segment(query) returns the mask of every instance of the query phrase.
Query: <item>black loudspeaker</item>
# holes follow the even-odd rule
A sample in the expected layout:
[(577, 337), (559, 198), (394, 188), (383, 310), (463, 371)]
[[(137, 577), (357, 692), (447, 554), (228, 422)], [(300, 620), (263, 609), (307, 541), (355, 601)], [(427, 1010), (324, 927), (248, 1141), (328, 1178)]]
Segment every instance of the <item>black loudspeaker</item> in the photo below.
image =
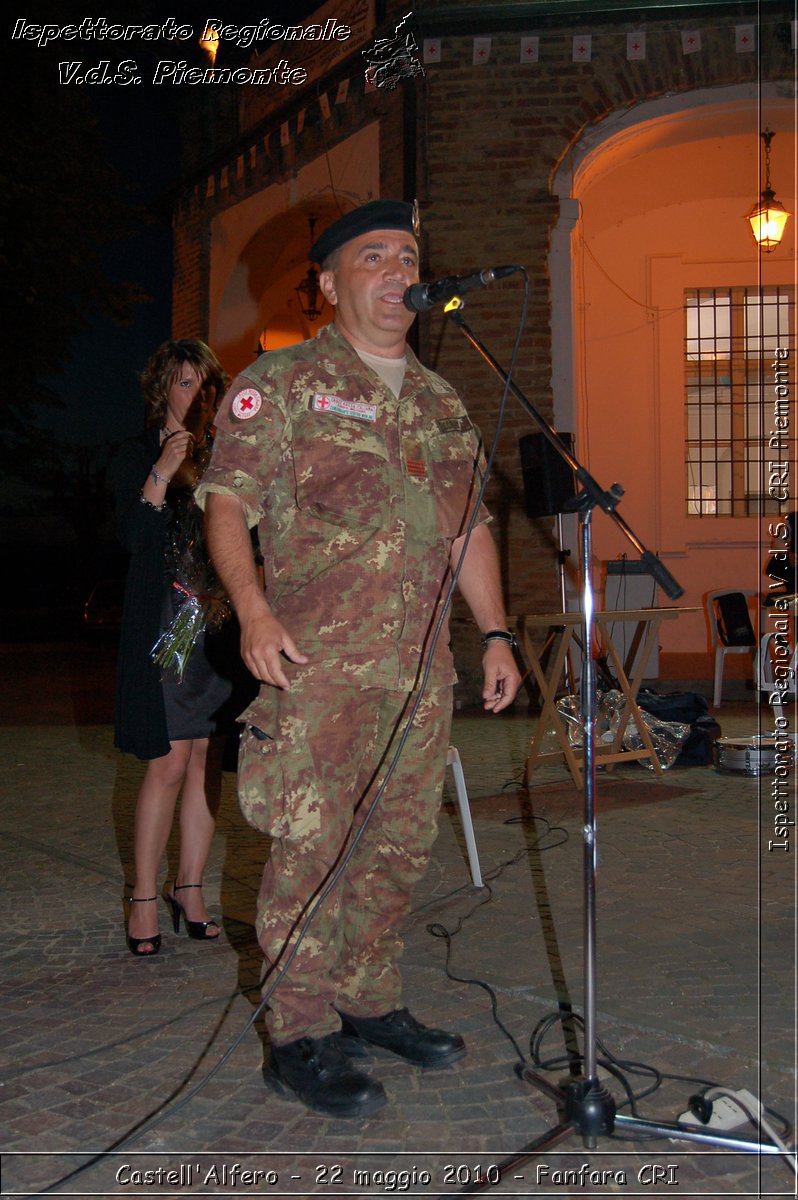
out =
[[(564, 511), (565, 503), (576, 495), (577, 491), (574, 472), (543, 434), (524, 435), (519, 442), (527, 516), (534, 517), (556, 515)], [(573, 435), (566, 432), (558, 432), (558, 436), (573, 454)]]

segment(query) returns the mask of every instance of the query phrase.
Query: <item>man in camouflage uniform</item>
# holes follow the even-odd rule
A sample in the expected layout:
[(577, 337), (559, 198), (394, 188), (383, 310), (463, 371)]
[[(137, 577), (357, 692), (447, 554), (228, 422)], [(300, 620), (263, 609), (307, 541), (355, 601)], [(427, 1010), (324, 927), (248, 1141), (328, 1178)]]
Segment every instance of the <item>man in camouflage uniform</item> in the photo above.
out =
[[(399, 925), (408, 911), (412, 887), (424, 872), (434, 840), (451, 722), (453, 671), (446, 621), (436, 635), (436, 626), (479, 488), (481, 454), (478, 436), (452, 388), (418, 362), (404, 341), (414, 315), (402, 304), (406, 288), (419, 278), (411, 205), (377, 200), (351, 212), (325, 231), (314, 248), (323, 293), (335, 310), (335, 321), (309, 342), (262, 356), (234, 380), (219, 412), (213, 456), (197, 494), (207, 511), (210, 550), (241, 622), (243, 660), (264, 686), (245, 714), (239, 772), (240, 801), (247, 820), (274, 839), (258, 902), (258, 936), (272, 970), (291, 963), (270, 999), (271, 1081), (317, 1110), (334, 1115), (363, 1115), (385, 1103), (383, 1087), (348, 1060), (372, 1042), (421, 1067), (447, 1064), (466, 1053), (461, 1036), (424, 1027), (401, 1004)], [(485, 511), (478, 512), (458, 581), (484, 637), (484, 704), (496, 713), (512, 702), (520, 682), (506, 628), (496, 557)], [(267, 592), (258, 585), (247, 527), (257, 524)], [(365, 829), (334, 888), (324, 889), (363, 824)], [(375, 808), (371, 806), (405, 734), (401, 755)], [(321, 894), (322, 900), (303, 934), (303, 920)]]

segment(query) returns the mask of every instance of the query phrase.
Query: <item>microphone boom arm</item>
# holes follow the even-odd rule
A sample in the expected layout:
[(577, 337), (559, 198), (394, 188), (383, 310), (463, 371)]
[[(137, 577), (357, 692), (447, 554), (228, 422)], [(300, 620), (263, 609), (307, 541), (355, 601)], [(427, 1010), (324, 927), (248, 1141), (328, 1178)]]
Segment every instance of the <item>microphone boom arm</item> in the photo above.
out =
[(524, 272), (524, 267), (515, 264), (483, 269), (467, 275), (443, 277), (430, 283), (419, 282), (409, 286), (404, 293), (403, 302), (410, 311), (421, 313), (430, 311), (436, 303), (450, 301), (460, 293), (483, 287), (517, 272)]

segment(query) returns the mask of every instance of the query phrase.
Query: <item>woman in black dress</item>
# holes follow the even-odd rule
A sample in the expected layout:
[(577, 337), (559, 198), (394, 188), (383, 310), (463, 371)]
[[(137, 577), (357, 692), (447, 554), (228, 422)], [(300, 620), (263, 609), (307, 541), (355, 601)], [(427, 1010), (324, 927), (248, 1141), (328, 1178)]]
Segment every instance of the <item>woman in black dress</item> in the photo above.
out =
[[(217, 358), (206, 344), (191, 339), (165, 342), (151, 358), (141, 377), (145, 405), (146, 431), (121, 447), (116, 470), (117, 528), (130, 557), (118, 661), (115, 745), (149, 762), (136, 803), (134, 838), (135, 879), (129, 898), (127, 937), (130, 952), (139, 957), (153, 956), (160, 949), (157, 876), (171, 830), (177, 799), (181, 791), (179, 863), (174, 881), (165, 883), (163, 893), (177, 933), (182, 914), (190, 937), (209, 940), (219, 937), (219, 925), (209, 918), (200, 889), (211, 844), (221, 788), (221, 735), (234, 717), (233, 684), (241, 669), (233, 623), (228, 620), (217, 633), (203, 632), (193, 642), (182, 674), (153, 661), (152, 650), (193, 590), (207, 595), (209, 572), (200, 516), (191, 494), (209, 456), (213, 417), (228, 380)], [(186, 578), (187, 558), (195, 578)]]

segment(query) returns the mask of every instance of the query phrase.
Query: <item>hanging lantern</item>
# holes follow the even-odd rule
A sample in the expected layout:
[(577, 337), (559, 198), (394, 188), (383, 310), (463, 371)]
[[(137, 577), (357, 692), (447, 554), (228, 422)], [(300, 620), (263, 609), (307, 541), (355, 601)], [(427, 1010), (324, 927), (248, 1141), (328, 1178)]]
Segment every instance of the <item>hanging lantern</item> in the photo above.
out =
[[(319, 287), (319, 274), (314, 264), (310, 262), (305, 276), (295, 289), (300, 305), (303, 314), (308, 321), (313, 322), (319, 317), (324, 300)], [(310, 239), (310, 246), (313, 247), (316, 218), (309, 215), (308, 219)]]
[(775, 198), (775, 194), (771, 187), (770, 174), (770, 147), (775, 132), (766, 129), (761, 135), (765, 148), (765, 187), (759, 200), (747, 215), (747, 219), (750, 223), (755, 241), (764, 252), (769, 253), (776, 249), (781, 241), (790, 215), (781, 203)]

